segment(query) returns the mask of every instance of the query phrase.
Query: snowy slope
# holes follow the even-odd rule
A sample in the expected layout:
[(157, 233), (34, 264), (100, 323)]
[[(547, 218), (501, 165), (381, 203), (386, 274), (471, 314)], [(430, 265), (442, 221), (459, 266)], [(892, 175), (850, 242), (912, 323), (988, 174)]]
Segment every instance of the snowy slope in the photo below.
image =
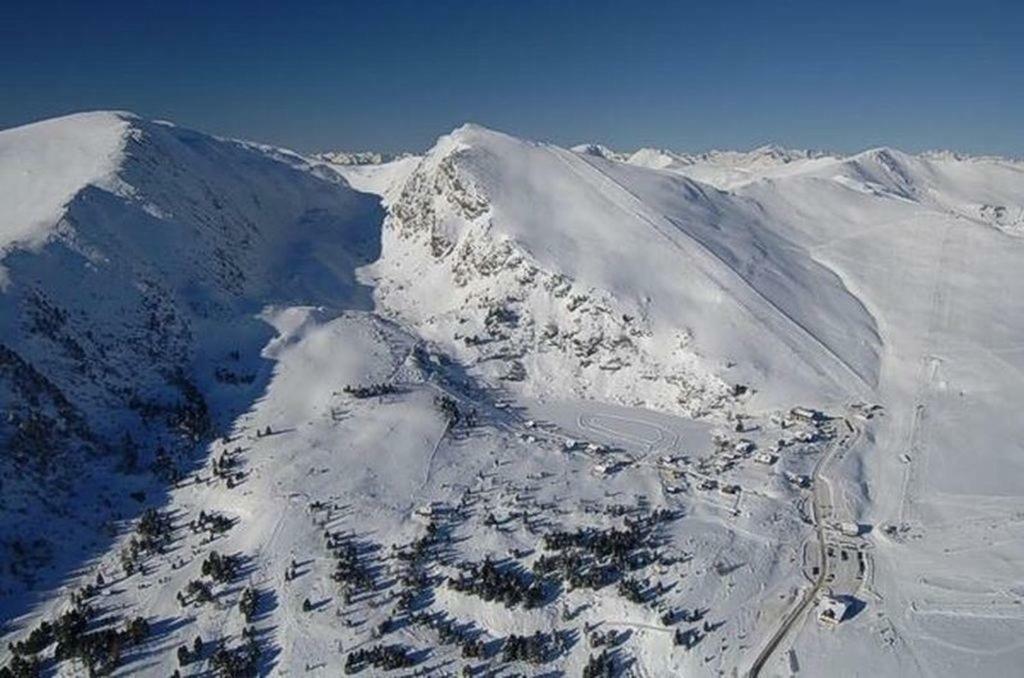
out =
[(582, 144), (571, 147), (571, 150), (578, 153), (606, 159), (606, 160), (625, 161), (629, 160), (630, 154), (615, 151), (601, 144), (592, 144)]
[[(767, 226), (757, 205), (681, 178), (523, 141), (469, 125), (440, 140), (405, 185), (401, 198), (392, 205), (384, 239), (385, 255), (376, 267), (378, 298), (383, 305), (470, 360), (490, 363), (494, 372), (524, 382), (531, 392), (543, 395), (545, 386), (577, 385), (579, 394), (670, 410), (703, 412), (727, 395), (726, 380), (765, 390), (765, 402), (788, 402), (824, 392), (840, 398), (874, 381), (878, 343), (871, 316), (833, 273)], [(438, 288), (452, 291), (438, 298)]]
[(769, 145), (745, 152), (715, 150), (697, 154), (688, 154), (649, 148), (640, 149), (628, 156), (625, 161), (636, 166), (671, 171), (704, 183), (726, 190), (766, 177), (780, 177), (803, 171), (827, 162), (832, 156), (815, 151), (786, 149)]
[[(628, 157), (596, 144), (566, 150), (467, 124), (442, 137), (422, 157), (304, 156), (283, 149), (222, 139), (121, 113), (92, 113), (0, 132), (0, 262), (5, 276), (0, 295), (0, 522), (3, 664), (35, 656), (48, 674), (80, 675), (86, 663), (59, 657), (92, 647), (94, 667), (123, 675), (339, 674), (345, 665), (364, 674), (578, 674), (607, 661), (613, 675), (826, 675), (1010, 675), (1020, 663), (1024, 429), (1015, 410), (1023, 385), (1022, 166), (1012, 161), (877, 149), (847, 157), (778, 149), (684, 155), (646, 149)], [(77, 645), (32, 630), (70, 610), (89, 611)], [(846, 619), (831, 631), (814, 620), (826, 592), (852, 603)], [(135, 617), (150, 625), (137, 641), (125, 630)], [(823, 419), (789, 412), (796, 404), (827, 412)]]
[(333, 162), (329, 163), (331, 168), (342, 176), (354, 189), (365, 192), (380, 195), (384, 204), (388, 205), (397, 198), (401, 188), (420, 162), (420, 157), (410, 155), (385, 162), (365, 164), (340, 164)]
[(16, 247), (41, 246), (58, 223), (68, 202), (88, 184), (109, 184), (123, 152), (128, 123), (117, 115), (104, 113), (89, 113), (52, 120), (0, 132), (0, 184), (4, 192), (1, 197), (5, 208), (0, 218), (0, 252), (5, 253)]
[[(1019, 549), (1024, 492), (1020, 441), (1024, 435), (1015, 412), (1024, 365), (1019, 347), (1024, 332), (1023, 281), (1018, 271), (1024, 248), (1010, 216), (1024, 197), (1020, 165), (997, 159), (914, 156), (879, 148), (782, 180), (752, 183), (737, 192), (755, 200), (817, 259), (837, 272), (875, 316), (882, 339), (881, 368), (876, 399), (889, 409), (870, 442), (847, 468), (840, 503), (878, 530), (873, 587), (883, 599), (869, 601), (885, 612), (877, 622), (854, 627), (841, 643), (848, 655), (885, 674), (981, 671), (986, 675), (998, 675), (1020, 658), (1020, 645), (1005, 636), (1020, 629), (1018, 575), (1024, 556)], [(817, 650), (820, 634), (808, 633), (797, 646), (807, 671), (818, 671), (835, 661), (836, 640)], [(875, 654), (880, 638), (897, 652)]]
[[(91, 113), (5, 131), (0, 138), (0, 176), (13, 179), (4, 185), (3, 262), (7, 282), (0, 297), (0, 399), (5, 415), (0, 431), (5, 446), (2, 527), (5, 558), (31, 544), (45, 566), (4, 573), (5, 599), (17, 609), (25, 592), (38, 591), (37, 582), (62, 578), (83, 554), (105, 542), (110, 515), (130, 515), (141, 508), (130, 491), (163, 493), (171, 467), (188, 468), (196, 442), (233, 419), (257, 397), (268, 376), (268, 362), (258, 357), (273, 329), (256, 316), (269, 304), (323, 305), (332, 308), (367, 308), (370, 296), (354, 278), (354, 268), (377, 257), (381, 212), (376, 198), (357, 193), (331, 172), (326, 180), (279, 161), (256, 148), (117, 113)], [(53, 536), (77, 523), (79, 539), (61, 540)], [(39, 535), (36, 521), (54, 525), (52, 534)]]
[[(408, 231), (422, 230), (420, 249), (430, 246), (438, 266), (409, 270), (407, 248), (385, 234), (385, 249), (404, 252), (396, 293), (385, 278), (377, 293), (436, 337), (475, 332), (482, 324), (468, 311), (477, 300), (510, 299), (516, 317), (536, 318), (542, 306), (531, 269), (514, 281), (493, 282), (493, 254), (485, 259), (486, 286), (461, 272), (460, 258), (473, 259), (480, 243), (518, 267), (555, 270), (621, 304), (638, 291), (654, 290), (624, 311), (651, 323), (644, 328), (657, 339), (658, 301), (669, 301), (669, 326), (693, 329), (694, 365), (722, 365), (711, 358), (764, 368), (763, 380), (743, 376), (763, 390), (790, 388), (801, 362), (822, 361), (826, 352), (851, 369), (831, 372), (849, 397), (884, 403), (889, 412), (854, 456), (841, 462), (844, 477), (835, 480), (839, 514), (874, 525), (879, 537), (866, 596), (881, 609), (876, 623), (854, 625), (846, 639), (849, 661), (889, 674), (912, 670), (926, 674), (941, 667), (981, 666), (996, 675), (1020, 653), (1010, 640), (996, 642), (980, 656), (962, 650), (956, 628), (980, 638), (1020, 619), (1005, 612), (1021, 601), (1013, 574), (1023, 555), (1010, 545), (1018, 539), (1021, 504), (1019, 430), (1013, 408), (1019, 393), (1021, 318), (1019, 222), (1023, 187), (1020, 164), (996, 158), (966, 158), (942, 154), (915, 156), (880, 148), (845, 158), (806, 153), (717, 154), (675, 165), (654, 163), (663, 174), (643, 173), (586, 147), (576, 157), (552, 147), (521, 142), (478, 128), (463, 128), (434, 148), (452, 161), (425, 159), (423, 183), (434, 188), (429, 220), (411, 223), (399, 202), (388, 223)], [(517, 358), (542, 377), (536, 393), (569, 380), (584, 395), (661, 408), (671, 403), (625, 368), (629, 386), (585, 380), (585, 367), (567, 375), (530, 354), (532, 340), (511, 333), (493, 354)], [(683, 267), (643, 242), (650, 231), (674, 233), (674, 226), (727, 266), (698, 269), (702, 253), (684, 249), (686, 295), (708, 284), (705, 277), (725, 281), (729, 302), (712, 305), (713, 328), (703, 331), (687, 308), (708, 309), (707, 298), (690, 303), (660, 277)], [(764, 307), (747, 301), (736, 321), (728, 306), (752, 291), (807, 332), (788, 333), (756, 312)], [(810, 671), (824, 671), (840, 650), (833, 643), (827, 654), (811, 648), (824, 640), (811, 628), (799, 651)], [(428, 292), (453, 276), (468, 289), (441, 306)], [(733, 191), (729, 197), (663, 173), (703, 178)], [(639, 341), (639, 355), (660, 356), (659, 371), (674, 363)], [(819, 384), (809, 402), (830, 402), (836, 395)], [(565, 313), (544, 309), (544, 323), (564, 323)], [(729, 345), (734, 335), (758, 339), (755, 347)], [(699, 387), (681, 397), (682, 402), (702, 402)], [(873, 643), (896, 649), (892, 655), (873, 653)], [(809, 397), (791, 388), (791, 402)], [(688, 384), (702, 380), (680, 369)], [(984, 524), (993, 537), (977, 533)]]

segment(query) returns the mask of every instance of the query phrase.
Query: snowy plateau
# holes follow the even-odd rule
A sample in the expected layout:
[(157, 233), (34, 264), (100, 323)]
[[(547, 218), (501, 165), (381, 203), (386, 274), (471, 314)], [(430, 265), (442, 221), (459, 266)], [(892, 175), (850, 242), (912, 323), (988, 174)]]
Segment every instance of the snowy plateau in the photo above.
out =
[(306, 156), (266, 145), (223, 139), (124, 112), (74, 114), (0, 133), (0, 675), (791, 676), (1009, 676), (1024, 666), (1024, 173), (1013, 159), (875, 149), (851, 156), (776, 148), (685, 154), (650, 148), (624, 154), (595, 143), (567, 149), (465, 124), (419, 155), (331, 152)]

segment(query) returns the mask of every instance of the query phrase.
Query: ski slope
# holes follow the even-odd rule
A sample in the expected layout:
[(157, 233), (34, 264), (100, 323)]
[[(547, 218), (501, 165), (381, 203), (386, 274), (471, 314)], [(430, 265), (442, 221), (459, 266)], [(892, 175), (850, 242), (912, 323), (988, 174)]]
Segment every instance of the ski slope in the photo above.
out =
[[(914, 675), (1011, 675), (1020, 662), (1024, 430), (1015, 411), (1023, 383), (1022, 166), (1010, 160), (876, 149), (850, 156), (764, 147), (750, 152), (616, 152), (595, 143), (569, 150), (466, 124), (419, 156), (332, 153), (309, 157), (264, 145), (223, 139), (122, 113), (88, 113), (0, 132), (0, 403), (5, 454), (0, 461), (0, 582), (4, 664), (34, 656), (46, 674), (79, 675), (86, 664), (53, 641), (15, 653), (7, 645), (70, 609), (92, 609), (81, 637), (95, 644), (94, 667), (125, 675), (256, 673), (440, 675), (575, 674), (604, 661), (613, 675)], [(832, 629), (815, 620), (824, 593), (850, 602), (848, 618)], [(148, 634), (136, 643), (124, 630), (134, 617), (148, 621)], [(388, 651), (397, 665), (372, 663)]]

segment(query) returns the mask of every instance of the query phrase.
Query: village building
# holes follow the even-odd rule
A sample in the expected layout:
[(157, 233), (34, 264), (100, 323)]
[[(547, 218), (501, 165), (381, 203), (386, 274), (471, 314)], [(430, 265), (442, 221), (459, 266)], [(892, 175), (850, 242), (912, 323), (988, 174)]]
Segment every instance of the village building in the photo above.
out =
[(840, 522), (837, 527), (842, 534), (846, 536), (855, 537), (860, 535), (861, 528), (857, 523), (849, 522)]
[(824, 416), (821, 412), (805, 407), (795, 407), (790, 410), (790, 416), (795, 419), (802, 422), (815, 424), (823, 420)]
[(848, 603), (832, 596), (824, 596), (819, 603), (819, 609), (818, 616), (819, 622), (828, 627), (835, 627), (843, 620), (849, 607)]

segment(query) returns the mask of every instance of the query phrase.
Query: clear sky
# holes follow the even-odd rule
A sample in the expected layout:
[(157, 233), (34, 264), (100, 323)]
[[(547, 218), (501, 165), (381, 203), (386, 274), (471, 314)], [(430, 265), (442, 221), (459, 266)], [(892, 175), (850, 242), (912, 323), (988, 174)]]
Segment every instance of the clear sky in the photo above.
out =
[(215, 133), (275, 143), (305, 151), (323, 149), (420, 150), (460, 123), (472, 121), (519, 135), (566, 144), (597, 140), (621, 149), (649, 145), (675, 149), (746, 148), (766, 143), (851, 151), (885, 144), (913, 151), (936, 147), (1024, 156), (1024, 0), (844, 0), (664, 2), (415, 1), (313, 2), (103, 0), (66, 2), (8, 0), (0, 4), (0, 128), (86, 109), (125, 109)]

